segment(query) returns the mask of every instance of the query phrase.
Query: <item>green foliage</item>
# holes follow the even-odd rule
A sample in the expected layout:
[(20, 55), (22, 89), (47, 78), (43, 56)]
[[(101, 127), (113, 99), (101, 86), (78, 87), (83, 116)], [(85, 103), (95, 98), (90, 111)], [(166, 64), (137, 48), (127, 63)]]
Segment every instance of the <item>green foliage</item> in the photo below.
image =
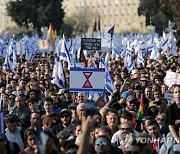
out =
[(58, 30), (59, 31), (63, 20), (62, 20), (64, 16), (64, 12), (61, 7), (62, 7), (62, 0), (18, 0), (16, 1), (11, 1), (7, 3), (7, 12), (10, 17), (11, 15), (12, 20), (18, 25), (21, 27), (23, 26), (28, 28), (28, 27), (32, 25), (35, 30), (36, 28), (39, 33), (40, 33), (41, 27), (48, 27), (51, 22), (52, 24), (54, 29)]
[(163, 12), (165, 11), (162, 11), (160, 1), (158, 0), (140, 0), (140, 2), (138, 10), (138, 14), (139, 16), (142, 15), (146, 17), (146, 25), (152, 25), (156, 27), (156, 32), (159, 32), (157, 33), (162, 34), (163, 30), (165, 30), (165, 29), (168, 25), (168, 21), (173, 19), (172, 18), (170, 14), (168, 14), (168, 15)]
[(74, 18), (66, 18), (68, 17), (64, 18), (64, 21), (62, 25), (61, 26), (61, 36), (63, 34), (67, 37), (71, 37), (73, 35), (74, 29), (74, 25), (76, 24), (75, 20), (72, 19)]

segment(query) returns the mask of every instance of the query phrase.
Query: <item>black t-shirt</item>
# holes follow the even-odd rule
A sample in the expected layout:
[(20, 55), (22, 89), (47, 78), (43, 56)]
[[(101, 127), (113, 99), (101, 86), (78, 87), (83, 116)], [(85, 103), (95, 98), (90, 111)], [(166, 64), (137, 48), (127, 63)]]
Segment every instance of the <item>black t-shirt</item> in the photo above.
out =
[(174, 127), (177, 133), (179, 131), (180, 123), (180, 110), (177, 106), (175, 102), (169, 106), (167, 110), (166, 119), (166, 124), (169, 125), (174, 125)]

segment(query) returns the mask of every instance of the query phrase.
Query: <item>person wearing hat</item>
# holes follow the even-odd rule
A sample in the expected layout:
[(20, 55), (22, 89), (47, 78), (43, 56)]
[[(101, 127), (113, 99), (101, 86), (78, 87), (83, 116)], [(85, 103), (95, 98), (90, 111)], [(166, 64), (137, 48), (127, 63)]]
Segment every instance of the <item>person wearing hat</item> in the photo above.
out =
[(72, 115), (72, 121), (71, 119), (72, 123), (77, 119), (77, 115), (76, 110), (78, 104), (76, 103), (72, 103), (68, 106), (70, 107), (68, 107), (72, 114), (71, 117)]
[(52, 128), (52, 132), (56, 135), (59, 134), (57, 133), (63, 130), (65, 130), (69, 132), (70, 133), (72, 132), (73, 128), (71, 122), (71, 117), (72, 119), (71, 112), (69, 109), (63, 109), (62, 111), (61, 109), (60, 116), (61, 123), (60, 123)]
[(68, 108), (68, 104), (66, 103), (65, 94), (66, 89), (59, 89), (58, 93), (56, 93), (58, 100), (59, 104), (58, 102), (58, 105), (60, 109)]
[(151, 101), (149, 104), (149, 106), (147, 112), (147, 116), (151, 116), (155, 119), (158, 114), (159, 111), (156, 104), (156, 101)]
[(128, 112), (132, 111), (136, 111), (137, 109), (137, 104), (138, 102), (135, 96), (133, 95), (129, 95), (126, 100), (126, 107), (122, 109), (119, 110), (118, 113), (119, 114), (123, 113), (125, 111), (130, 111)]
[(149, 84), (150, 80), (144, 77), (140, 79), (140, 83), (144, 90)]
[(127, 97), (131, 94), (130, 93), (129, 91), (126, 91), (122, 93), (121, 96), (120, 100), (119, 101), (114, 103), (109, 106), (110, 109), (113, 109), (117, 111), (125, 107), (126, 105), (126, 101)]

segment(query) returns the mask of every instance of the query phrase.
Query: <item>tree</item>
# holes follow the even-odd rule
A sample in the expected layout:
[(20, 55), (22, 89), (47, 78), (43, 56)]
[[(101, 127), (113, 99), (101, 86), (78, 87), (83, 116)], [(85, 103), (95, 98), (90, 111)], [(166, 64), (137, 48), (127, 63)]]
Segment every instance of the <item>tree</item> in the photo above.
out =
[(63, 22), (64, 12), (62, 8), (62, 0), (18, 0), (16, 1), (11, 1), (7, 3), (7, 13), (18, 26), (23, 27), (23, 26), (28, 28), (29, 26), (33, 26), (34, 30), (35, 28), (40, 35), (41, 33), (41, 27), (48, 27), (50, 23), (52, 23), (54, 30), (55, 28), (58, 32), (60, 30), (62, 22)]
[(171, 20), (172, 20), (172, 15), (171, 13), (168, 15), (163, 12), (161, 6), (160, 0), (140, 0), (140, 2), (138, 10), (138, 15), (141, 16), (139, 15), (144, 15), (146, 18), (146, 25), (154, 25), (156, 28), (156, 32), (159, 32), (157, 33), (162, 34), (163, 30), (165, 30), (165, 29), (168, 25), (168, 21)]
[(61, 36), (63, 34), (67, 37), (72, 37), (73, 33), (75, 29), (74, 28), (74, 24), (75, 26), (76, 22), (73, 18), (67, 17), (63, 19), (63, 24), (61, 26)]
[(161, 8), (161, 9), (164, 13), (165, 14), (168, 16), (172, 16), (172, 18), (175, 23), (176, 32), (177, 42), (177, 46), (180, 46), (180, 1), (178, 0), (160, 0)]

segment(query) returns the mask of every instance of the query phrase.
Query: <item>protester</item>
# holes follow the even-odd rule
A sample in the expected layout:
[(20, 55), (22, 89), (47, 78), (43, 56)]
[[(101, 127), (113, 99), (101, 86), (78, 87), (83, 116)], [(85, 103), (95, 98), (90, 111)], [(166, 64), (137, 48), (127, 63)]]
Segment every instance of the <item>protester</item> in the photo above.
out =
[[(13, 42), (16, 46), (15, 50), (7, 48), (14, 39), (9, 38), (5, 40), (4, 36), (0, 36), (0, 49), (3, 49), (0, 56), (0, 90), (3, 110), (3, 114), (5, 118), (5, 131), (6, 139), (0, 135), (0, 140), (3, 138), (1, 145), (13, 141), (16, 151), (18, 143), (22, 153), (30, 153), (26, 150), (36, 153), (42, 150), (39, 145), (37, 150), (37, 140), (41, 141), (41, 131), (47, 134), (46, 153), (70, 153), (72, 152), (81, 154), (92, 153), (123, 153), (138, 153), (146, 154), (161, 153), (170, 154), (179, 142), (179, 120), (180, 118), (179, 105), (180, 98), (179, 85), (172, 85), (176, 80), (168, 81), (173, 75), (166, 76), (167, 73), (175, 73), (177, 78), (180, 72), (179, 61), (179, 50), (176, 46), (172, 35), (168, 38), (169, 48), (164, 49), (163, 44), (166, 39), (155, 34), (151, 35), (123, 34), (112, 38), (112, 52), (87, 51), (79, 50), (81, 38), (66, 39), (65, 44), (58, 42), (62, 41), (57, 39), (55, 45), (49, 48), (49, 51), (44, 51), (38, 48), (37, 38), (24, 36), (20, 41)], [(77, 90), (72, 92), (71, 85), (72, 79), (77, 77), (71, 76), (71, 67), (82, 67), (81, 62), (87, 63), (81, 59), (84, 52), (85, 54), (84, 59), (88, 58), (88, 66), (92, 69), (105, 68), (105, 84), (103, 92), (101, 91)], [(37, 133), (31, 143), (27, 137), (25, 142), (29, 142), (24, 150), (24, 128), (27, 129), (25, 136), (32, 136), (27, 134), (29, 129), (34, 129)], [(152, 139), (153, 142), (138, 143), (138, 138), (145, 139)], [(87, 82), (94, 83), (93, 74), (90, 78), (86, 78)], [(77, 78), (77, 83), (85, 82), (85, 78)], [(0, 150), (5, 151), (4, 147), (0, 146)], [(173, 91), (173, 102), (170, 96)], [(125, 143), (129, 135), (129, 142)], [(75, 139), (77, 142), (79, 146), (75, 145)], [(18, 48), (20, 43), (23, 48)], [(66, 46), (62, 51), (62, 45)], [(167, 141), (172, 138), (172, 142)], [(14, 114), (19, 117), (15, 118)], [(8, 118), (9, 115), (13, 116)]]
[(21, 150), (24, 149), (24, 130), (22, 128), (18, 127), (18, 123), (20, 122), (19, 118), (14, 114), (8, 114), (5, 118), (5, 123), (7, 127), (5, 130), (5, 135), (6, 137), (9, 141), (17, 143)]
[(26, 148), (23, 150), (18, 153), (20, 154), (37, 154), (38, 152), (38, 133), (33, 129), (27, 129), (25, 132), (25, 136)]

